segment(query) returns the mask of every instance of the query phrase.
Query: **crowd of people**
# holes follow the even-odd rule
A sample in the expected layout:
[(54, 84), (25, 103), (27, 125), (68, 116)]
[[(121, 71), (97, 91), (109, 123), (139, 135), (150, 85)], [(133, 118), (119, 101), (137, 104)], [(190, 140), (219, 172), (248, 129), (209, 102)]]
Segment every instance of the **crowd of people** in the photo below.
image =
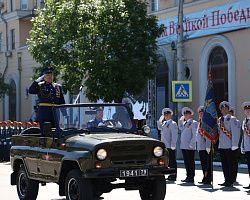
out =
[[(169, 108), (164, 108), (162, 111), (162, 115), (157, 122), (158, 128), (161, 133), (161, 138), (169, 152), (169, 167), (175, 168), (176, 174), (174, 175), (169, 175), (167, 179), (171, 181), (175, 181), (177, 176), (176, 149), (178, 134), (180, 131), (180, 147), (183, 156), (186, 173), (186, 178), (182, 180), (182, 182), (193, 183), (195, 175), (195, 151), (198, 151), (204, 178), (198, 183), (203, 184), (211, 184), (212, 180), (211, 166), (212, 158), (211, 153), (212, 145), (210, 139), (207, 138), (201, 130), (202, 118), (204, 111), (204, 106), (199, 106), (197, 110), (198, 114), (198, 121), (193, 119), (194, 111), (188, 107), (184, 107), (182, 110), (182, 115), (177, 124), (172, 118), (174, 112)], [(218, 151), (220, 156), (222, 169), (225, 181), (219, 185), (227, 187), (232, 187), (236, 182), (238, 167), (239, 151), (244, 154), (247, 161), (249, 175), (250, 177), (250, 102), (243, 102), (242, 107), (246, 116), (242, 123), (234, 116), (234, 108), (226, 101), (222, 101), (219, 106), (222, 116), (217, 120), (218, 130)], [(250, 185), (243, 188), (250, 189)]]
[(39, 127), (39, 124), (36, 122), (21, 122), (8, 120), (6, 121), (0, 121), (0, 162), (3, 161), (9, 161), (10, 156), (9, 155), (11, 144), (11, 138), (13, 135), (17, 135), (21, 133), (24, 130), (28, 128), (35, 127)]

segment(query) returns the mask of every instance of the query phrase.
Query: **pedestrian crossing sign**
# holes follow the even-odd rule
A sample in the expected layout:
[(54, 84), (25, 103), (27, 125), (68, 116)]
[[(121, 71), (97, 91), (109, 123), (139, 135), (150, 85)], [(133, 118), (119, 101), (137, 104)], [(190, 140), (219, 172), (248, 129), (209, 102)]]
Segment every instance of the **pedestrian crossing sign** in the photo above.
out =
[(192, 81), (172, 81), (172, 101), (175, 102), (192, 102)]

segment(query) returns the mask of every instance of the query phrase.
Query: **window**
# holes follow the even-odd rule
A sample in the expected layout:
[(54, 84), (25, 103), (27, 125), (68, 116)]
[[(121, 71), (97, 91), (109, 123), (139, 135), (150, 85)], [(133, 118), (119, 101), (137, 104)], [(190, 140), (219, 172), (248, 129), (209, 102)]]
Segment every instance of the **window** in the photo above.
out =
[(158, 0), (150, 0), (150, 6), (149, 4), (150, 8), (150, 11), (153, 12), (158, 11)]
[(13, 11), (13, 0), (10, 0), (10, 11)]
[(210, 54), (208, 63), (208, 67), (211, 68), (213, 84), (214, 84), (215, 99), (217, 108), (217, 112), (220, 113), (219, 111), (219, 107), (218, 107), (220, 102), (226, 100), (224, 101), (228, 101), (228, 59), (226, 51), (222, 47), (218, 46), (213, 49)]
[(156, 90), (157, 108), (157, 120), (161, 115), (162, 108), (170, 106), (169, 105), (169, 68), (167, 63), (165, 59), (164, 61), (164, 58), (161, 58), (161, 60), (158, 65), (157, 67), (156, 76)]
[(0, 52), (3, 51), (3, 35), (1, 31), (0, 34)]
[(21, 10), (27, 10), (28, 8), (28, 0), (21, 0), (20, 3), (21, 4), (20, 7)]
[(15, 48), (15, 29), (12, 29), (10, 32), (10, 39), (11, 41), (10, 42), (11, 48), (9, 49), (14, 50)]

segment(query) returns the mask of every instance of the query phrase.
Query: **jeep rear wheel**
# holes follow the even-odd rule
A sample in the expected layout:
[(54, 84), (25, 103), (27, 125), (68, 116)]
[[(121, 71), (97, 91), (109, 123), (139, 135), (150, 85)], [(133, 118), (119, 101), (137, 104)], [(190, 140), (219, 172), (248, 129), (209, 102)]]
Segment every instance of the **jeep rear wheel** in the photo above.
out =
[(145, 185), (140, 189), (139, 190), (140, 195), (141, 199), (142, 200), (164, 200), (166, 192), (166, 185), (165, 176), (158, 176), (154, 178), (154, 180), (147, 181)]
[(88, 179), (82, 178), (81, 171), (77, 169), (74, 169), (69, 172), (66, 178), (65, 184), (66, 198), (68, 200), (93, 200), (93, 189), (91, 181)]
[(32, 180), (28, 178), (24, 167), (22, 164), (18, 172), (17, 173), (16, 186), (17, 184), (17, 192), (20, 200), (36, 200), (38, 193), (39, 187), (39, 183), (36, 181)]

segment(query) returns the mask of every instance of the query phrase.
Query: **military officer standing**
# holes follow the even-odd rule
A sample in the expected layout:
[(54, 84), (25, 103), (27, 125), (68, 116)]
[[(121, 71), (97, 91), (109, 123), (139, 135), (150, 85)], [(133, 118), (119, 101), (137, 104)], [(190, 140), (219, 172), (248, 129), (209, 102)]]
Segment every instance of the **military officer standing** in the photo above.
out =
[(195, 162), (194, 158), (196, 147), (196, 134), (198, 126), (198, 125), (197, 121), (193, 120), (192, 117), (194, 113), (193, 110), (188, 107), (184, 107), (182, 110), (182, 115), (184, 116), (184, 120), (182, 122), (182, 120), (179, 122), (183, 123), (179, 125), (181, 132), (181, 141), (180, 148), (182, 151), (185, 166), (187, 174), (187, 175), (186, 179), (182, 180), (182, 182), (194, 183), (195, 169)]
[(44, 122), (51, 122), (53, 128), (54, 125), (55, 127), (54, 120), (52, 109), (53, 106), (61, 104), (65, 104), (65, 102), (63, 94), (61, 85), (53, 82), (53, 72), (52, 68), (46, 68), (43, 73), (43, 75), (33, 82), (29, 89), (29, 93), (32, 94), (37, 94), (39, 99), (38, 118), (42, 134), (43, 134), (43, 130)]
[(162, 111), (162, 116), (157, 123), (159, 131), (160, 129), (161, 131), (161, 141), (164, 142), (165, 145), (169, 153), (169, 167), (175, 169), (175, 175), (169, 175), (167, 179), (171, 181), (176, 181), (177, 173), (176, 153), (176, 146), (178, 135), (178, 127), (176, 122), (172, 120), (173, 111), (169, 108), (164, 108)]
[[(247, 161), (249, 177), (250, 177), (250, 102), (244, 102), (242, 105), (242, 107), (244, 110), (246, 118), (244, 120), (242, 124), (243, 135), (243, 139), (241, 145), (241, 150), (244, 155), (245, 153), (245, 157)], [(250, 189), (250, 183), (248, 186), (244, 187), (246, 189)]]
[(239, 148), (238, 147), (238, 142), (237, 138), (239, 133), (238, 123), (235, 117), (231, 116), (229, 113), (230, 108), (230, 104), (226, 101), (224, 101), (220, 103), (219, 107), (221, 111), (222, 115), (219, 119), (218, 121), (219, 133), (219, 147), (218, 147), (221, 158), (222, 167), (225, 180), (224, 183), (218, 185), (229, 187), (232, 187), (234, 182), (232, 174), (233, 174), (233, 151), (234, 151)]
[(234, 139), (232, 140), (234, 141), (236, 146), (238, 146), (238, 148), (234, 150), (232, 150), (232, 154), (233, 158), (232, 156), (233, 161), (232, 172), (233, 170), (232, 177), (233, 183), (237, 183), (238, 164), (239, 156), (240, 152), (239, 151), (240, 136), (241, 130), (241, 126), (240, 122), (235, 116), (235, 108), (231, 106), (229, 109), (229, 114), (234, 117), (235, 117), (235, 118), (237, 122), (237, 128), (238, 128), (237, 132), (236, 132), (232, 135)]
[(197, 138), (197, 149), (199, 153), (199, 156), (203, 173), (203, 178), (201, 182), (198, 183), (205, 184), (211, 184), (212, 175), (211, 172), (211, 153), (210, 155), (211, 149), (211, 141), (205, 137), (205, 135), (201, 132), (200, 128), (203, 114), (204, 110), (204, 106), (200, 106), (198, 109), (199, 120), (198, 121)]

